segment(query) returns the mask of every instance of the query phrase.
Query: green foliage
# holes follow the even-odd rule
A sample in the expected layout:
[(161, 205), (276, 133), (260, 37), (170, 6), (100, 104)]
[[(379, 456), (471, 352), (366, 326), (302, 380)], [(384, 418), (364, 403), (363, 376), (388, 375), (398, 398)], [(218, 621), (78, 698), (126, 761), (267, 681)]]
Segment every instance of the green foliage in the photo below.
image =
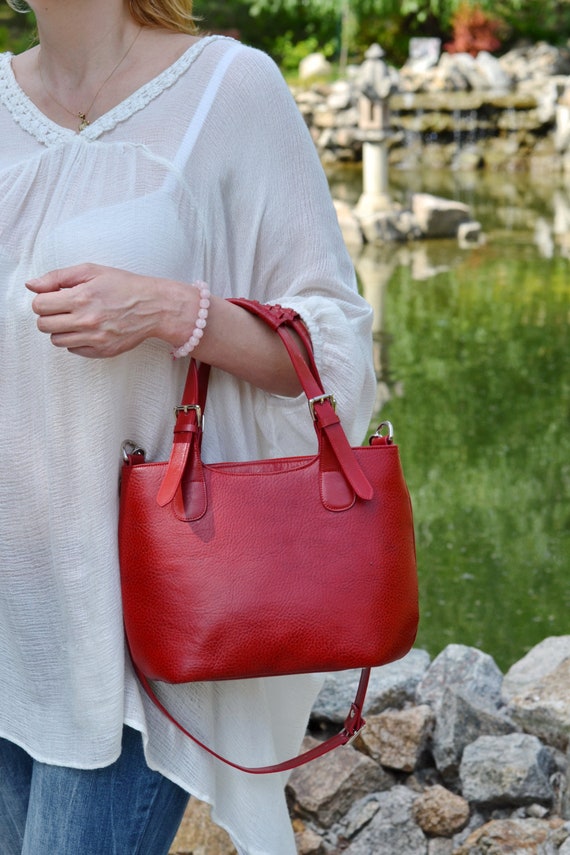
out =
[(318, 51), (328, 57), (333, 55), (335, 51), (335, 45), (332, 40), (326, 44), (320, 44), (316, 36), (312, 36), (300, 41), (296, 41), (293, 31), (289, 30), (274, 41), (273, 54), (275, 58), (280, 64), (282, 69), (285, 73), (297, 71), (300, 63), (304, 58), (310, 54)]
[[(232, 0), (231, 4), (223, 0), (198, 0), (194, 4), (195, 13), (200, 18), (203, 31), (237, 31), (244, 42), (266, 50), (288, 71), (297, 67), (301, 58), (313, 50), (322, 51), (333, 59), (361, 61), (365, 50), (374, 42), (380, 43), (386, 52), (388, 61), (398, 66), (406, 60), (410, 38), (416, 36), (438, 36), (445, 42), (452, 37), (452, 19), (460, 6), (478, 6), (491, 17), (505, 22), (503, 49), (522, 39), (531, 41), (544, 40), (552, 44), (564, 44), (570, 29), (570, 0), (558, 0), (546, 3), (542, 0), (467, 0), (413, 0), (279, 0)], [(17, 14), (4, 3), (0, 8), (0, 50), (10, 50), (16, 53), (29, 47), (36, 35), (33, 14)]]
[(0, 8), (0, 51), (10, 51), (14, 53), (18, 53), (30, 47), (35, 39), (35, 21), (32, 13), (23, 14), (15, 12), (7, 6)]
[[(267, 50), (287, 68), (292, 68), (297, 58), (296, 54), (306, 51), (310, 40), (316, 39), (320, 50), (334, 44), (336, 59), (340, 56), (343, 39), (348, 41), (348, 58), (359, 61), (367, 47), (374, 42), (381, 43), (390, 62), (400, 66), (407, 58), (409, 39), (414, 36), (436, 36), (447, 42), (452, 35), (452, 20), (458, 9), (466, 4), (463, 0), (338, 0), (237, 0), (237, 3), (204, 3), (205, 22), (215, 19), (218, 26), (239, 28), (245, 41)], [(570, 30), (570, 0), (545, 3), (541, 0), (474, 0), (470, 5), (479, 7), (491, 17), (505, 22), (504, 48), (523, 38), (535, 41), (541, 39), (556, 45), (565, 41), (565, 36)], [(296, 44), (304, 45), (297, 52)]]

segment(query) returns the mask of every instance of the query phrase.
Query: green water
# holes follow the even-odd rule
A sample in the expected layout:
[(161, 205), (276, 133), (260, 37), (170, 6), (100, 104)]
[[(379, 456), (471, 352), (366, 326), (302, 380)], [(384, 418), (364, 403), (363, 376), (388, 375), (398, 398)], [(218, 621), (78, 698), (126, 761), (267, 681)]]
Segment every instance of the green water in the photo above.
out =
[(551, 233), (559, 226), (565, 204), (554, 206), (555, 193), (570, 193), (543, 181), (492, 176), (484, 181), (471, 176), (466, 186), (455, 176), (399, 176), (392, 193), (403, 198), (409, 189), (424, 189), (468, 202), (488, 233), (485, 245), (461, 251), (454, 240), (421, 245), (421, 280), (406, 250), (390, 248), (377, 254), (378, 264), (387, 271), (378, 347), (382, 354), (381, 381), (390, 399), (382, 405), (381, 416), (393, 421), (414, 506), (421, 596), (421, 620), (417, 644), (435, 655), (450, 641), (476, 646), (491, 654), (504, 671), (545, 636), (570, 633), (570, 589), (570, 267), (563, 241)]

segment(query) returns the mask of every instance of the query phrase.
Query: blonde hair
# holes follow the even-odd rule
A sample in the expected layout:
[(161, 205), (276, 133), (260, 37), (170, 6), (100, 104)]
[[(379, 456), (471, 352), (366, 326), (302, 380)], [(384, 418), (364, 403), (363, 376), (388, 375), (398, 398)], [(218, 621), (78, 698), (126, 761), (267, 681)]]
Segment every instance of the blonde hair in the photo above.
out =
[[(128, 4), (131, 15), (141, 26), (154, 26), (185, 33), (197, 33), (197, 25), (192, 13), (192, 0), (128, 0)], [(24, 0), (7, 0), (8, 5), (16, 12), (26, 12), (30, 10)]]
[(197, 30), (196, 22), (192, 14), (192, 0), (128, 0), (129, 9), (133, 18), (142, 26), (156, 26), (175, 31), (194, 34)]

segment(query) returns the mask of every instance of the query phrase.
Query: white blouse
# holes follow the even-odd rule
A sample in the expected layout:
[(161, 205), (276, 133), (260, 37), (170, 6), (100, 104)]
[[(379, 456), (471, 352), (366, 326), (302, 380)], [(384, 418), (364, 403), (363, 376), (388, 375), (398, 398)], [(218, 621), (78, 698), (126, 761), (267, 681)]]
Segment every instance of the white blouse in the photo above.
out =
[[(284, 775), (250, 776), (218, 763), (177, 731), (139, 689), (124, 651), (117, 552), (118, 481), (122, 440), (135, 439), (155, 461), (167, 458), (172, 438), (172, 408), (178, 401), (188, 361), (172, 361), (167, 343), (153, 339), (114, 359), (86, 359), (55, 347), (37, 328), (26, 280), (54, 269), (88, 261), (188, 282), (202, 278), (221, 297), (244, 296), (298, 308), (310, 330), (325, 387), (336, 395), (342, 419), (353, 444), (362, 440), (374, 401), (370, 308), (357, 293), (352, 265), (343, 244), (324, 175), (308, 133), (280, 73), (267, 56), (223, 37), (207, 37), (194, 44), (179, 60), (79, 134), (53, 123), (34, 106), (14, 79), (10, 54), (0, 55), (0, 653), (0, 733), (43, 762), (85, 768), (107, 766), (119, 756), (123, 722), (142, 732), (148, 764), (213, 806), (215, 820), (229, 831), (241, 854), (288, 855), (296, 851), (283, 793)], [(200, 739), (241, 764), (260, 766), (296, 754), (320, 680), (315, 675), (167, 687), (160, 691), (169, 706)], [(316, 446), (305, 398), (289, 399), (269, 395), (219, 371), (212, 371), (203, 455), (210, 461), (310, 453)]]

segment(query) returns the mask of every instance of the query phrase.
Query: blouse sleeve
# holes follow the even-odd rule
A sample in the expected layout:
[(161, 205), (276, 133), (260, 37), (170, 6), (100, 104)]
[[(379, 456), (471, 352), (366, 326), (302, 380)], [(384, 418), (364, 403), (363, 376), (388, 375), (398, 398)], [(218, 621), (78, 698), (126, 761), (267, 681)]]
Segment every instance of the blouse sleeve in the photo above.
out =
[[(328, 184), (307, 127), (278, 68), (266, 54), (245, 47), (234, 62), (220, 99), (223, 113), (223, 130), (227, 147), (221, 171), (221, 208), (224, 212), (225, 245), (217, 250), (227, 256), (232, 295), (285, 305), (298, 311), (310, 331), (318, 367), (326, 390), (334, 394), (345, 430), (354, 444), (361, 441), (367, 429), (375, 397), (376, 383), (372, 359), (372, 307), (358, 294), (354, 268), (343, 241)], [(284, 410), (306, 406), (304, 397), (296, 403), (268, 395), (255, 397), (257, 410)], [(312, 436), (313, 430), (309, 420), (308, 433)]]

